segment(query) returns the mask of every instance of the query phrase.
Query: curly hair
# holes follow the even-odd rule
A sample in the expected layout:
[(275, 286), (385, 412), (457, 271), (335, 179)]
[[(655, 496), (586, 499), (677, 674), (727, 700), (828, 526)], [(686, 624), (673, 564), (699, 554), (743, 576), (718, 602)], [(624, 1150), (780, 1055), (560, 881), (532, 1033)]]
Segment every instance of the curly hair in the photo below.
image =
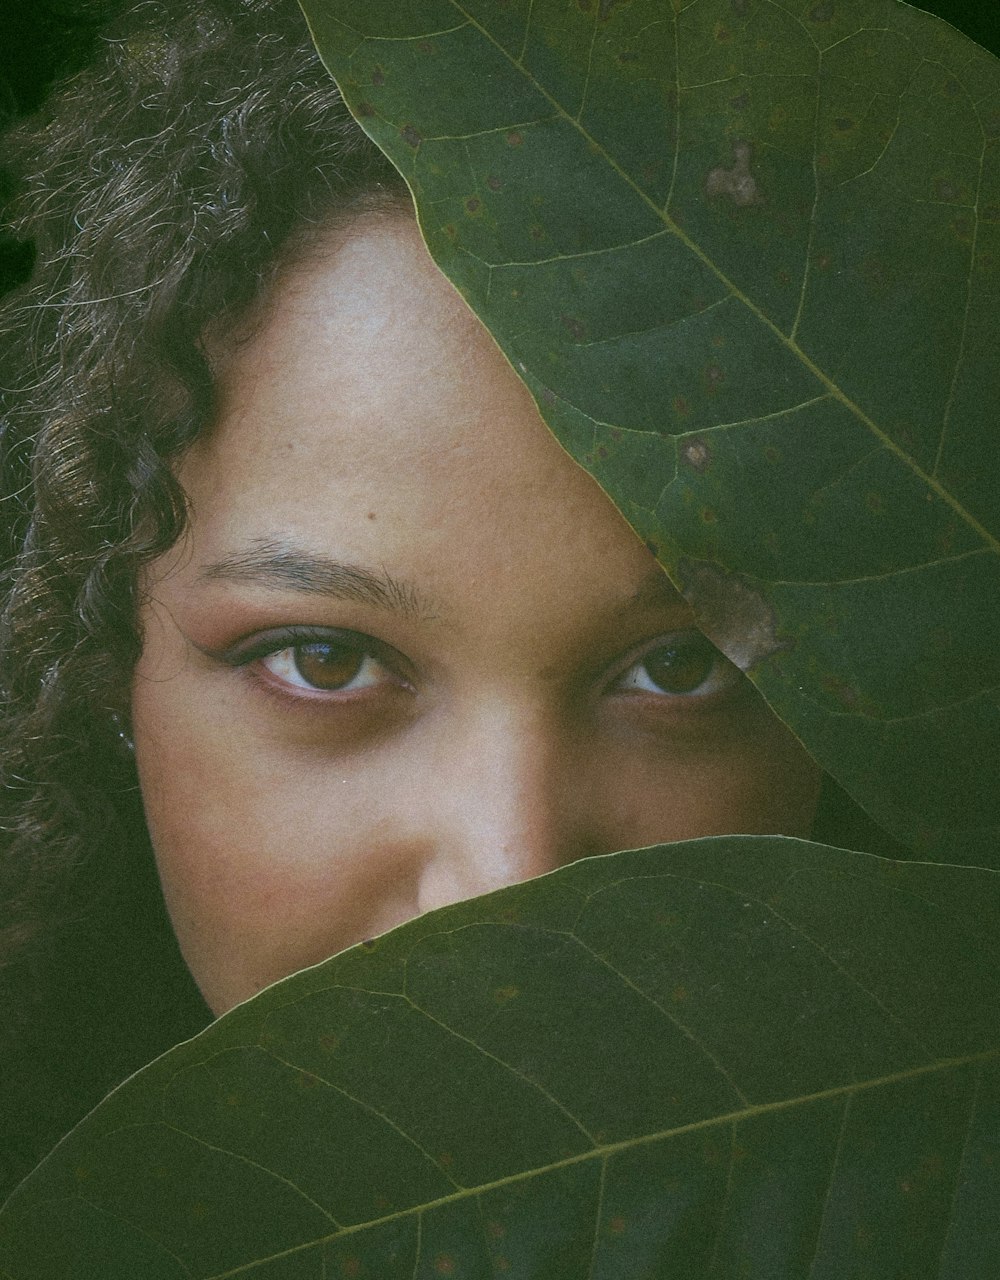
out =
[[(213, 384), (203, 339), (208, 329), (239, 321), (279, 267), (321, 224), (407, 199), (401, 179), (350, 118), (314, 49), (295, 0), (144, 0), (110, 20), (94, 63), (62, 85), (39, 114), (8, 135), (4, 155), (14, 174), (13, 235), (36, 246), (32, 278), (0, 304), (0, 563), (2, 567), (0, 781), (4, 846), (0, 858), (0, 968), (19, 972), (20, 1046), (29, 1041), (48, 987), (66, 987), (65, 952), (86, 936), (120, 978), (115, 998), (104, 992), (109, 1026), (114, 1003), (134, 1004), (147, 976), (179, 964), (158, 892), (132, 759), (123, 747), (131, 671), (140, 648), (134, 588), (143, 566), (173, 544), (183, 530), (187, 510), (171, 466), (213, 418)], [(161, 1025), (130, 1049), (134, 1067), (170, 1042), (161, 1007), (152, 1020)], [(120, 1062), (92, 1084), (93, 1101), (124, 1072)], [(116, 919), (131, 941), (128, 961), (115, 954)], [(87, 982), (107, 987), (95, 960)], [(177, 999), (190, 1012), (198, 1002), (189, 990)], [(95, 1025), (92, 1007), (79, 1030)]]
[(349, 117), (316, 54), (294, 0), (148, 0), (122, 15), (106, 34), (102, 59), (64, 86), (45, 111), (12, 139), (22, 185), (14, 216), (16, 231), (36, 244), (37, 265), (31, 280), (0, 311), (0, 383), (4, 400), (0, 452), (0, 483), (7, 502), (4, 542), (2, 781), (14, 807), (5, 824), (13, 841), (3, 862), (2, 899), (19, 907), (17, 923), (8, 922), (8, 941), (19, 938), (71, 864), (124, 823), (134, 833), (137, 795), (130, 761), (119, 748), (131, 669), (139, 651), (132, 586), (142, 566), (174, 543), (184, 526), (185, 506), (170, 465), (206, 426), (213, 412), (213, 384), (201, 338), (220, 317), (236, 317), (258, 295), (293, 240), (332, 216), (402, 194), (402, 181)]

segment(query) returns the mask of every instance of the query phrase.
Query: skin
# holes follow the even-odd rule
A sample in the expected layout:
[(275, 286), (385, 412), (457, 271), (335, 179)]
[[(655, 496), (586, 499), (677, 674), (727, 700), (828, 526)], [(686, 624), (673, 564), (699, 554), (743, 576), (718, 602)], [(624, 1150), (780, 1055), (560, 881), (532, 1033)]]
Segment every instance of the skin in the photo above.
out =
[(580, 856), (731, 831), (808, 835), (817, 799), (819, 770), (738, 672), (693, 634), (691, 613), (605, 495), (560, 449), (489, 335), (430, 261), (411, 219), (371, 215), (325, 237), (307, 260), (285, 271), (250, 335), (216, 353), (221, 406), (216, 425), (186, 456), (178, 471), (192, 506), (185, 540), (151, 568), (142, 615), (144, 646), (133, 688), (133, 726), (142, 792), (166, 900), (183, 953), (212, 1010), (220, 1014), (263, 986), (435, 907), (549, 871)]

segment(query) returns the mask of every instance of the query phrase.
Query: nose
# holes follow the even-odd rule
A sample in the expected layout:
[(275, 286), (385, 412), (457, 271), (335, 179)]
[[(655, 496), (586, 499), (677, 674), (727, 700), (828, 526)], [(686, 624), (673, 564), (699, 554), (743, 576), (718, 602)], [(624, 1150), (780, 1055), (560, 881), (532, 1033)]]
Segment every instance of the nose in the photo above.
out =
[(479, 708), (461, 733), (453, 736), (436, 758), (437, 774), (430, 788), (436, 811), (419, 875), (418, 908), (422, 912), (543, 874), (586, 852), (596, 852), (592, 836), (588, 839), (587, 807), (572, 732), (541, 712), (491, 706)]

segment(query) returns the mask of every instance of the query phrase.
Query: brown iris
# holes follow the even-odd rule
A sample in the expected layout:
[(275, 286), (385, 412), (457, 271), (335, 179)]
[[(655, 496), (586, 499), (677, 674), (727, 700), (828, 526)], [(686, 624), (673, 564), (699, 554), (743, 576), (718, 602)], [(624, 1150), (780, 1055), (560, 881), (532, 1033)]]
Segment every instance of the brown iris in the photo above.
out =
[(720, 657), (717, 650), (702, 635), (680, 637), (651, 651), (641, 664), (650, 680), (665, 692), (679, 694), (691, 693), (697, 689), (708, 679)]
[(294, 662), (297, 672), (307, 683), (321, 690), (335, 690), (344, 687), (358, 676), (368, 655), (363, 649), (343, 643), (319, 642), (296, 645), (294, 651)]

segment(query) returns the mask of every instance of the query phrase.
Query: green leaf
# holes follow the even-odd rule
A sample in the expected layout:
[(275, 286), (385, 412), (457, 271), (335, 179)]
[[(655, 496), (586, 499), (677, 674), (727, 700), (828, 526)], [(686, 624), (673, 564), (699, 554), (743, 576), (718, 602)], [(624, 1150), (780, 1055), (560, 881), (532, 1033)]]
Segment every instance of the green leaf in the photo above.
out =
[(1000, 391), (1000, 62), (940, 20), (894, 0), (301, 0), (320, 50), (358, 120), (406, 177), (430, 251), (495, 336), (561, 442), (601, 483), (691, 601), (707, 634), (746, 671), (815, 757), (884, 826), (928, 858), (996, 862), (1000, 839), (1000, 647), (995, 643), (1000, 580), (1000, 467), (997, 444)]
[(671, 1275), (773, 1279), (907, 1276), (907, 1280), (968, 1280), (1000, 1274), (1000, 981), (1000, 874), (986, 870), (894, 862), (779, 837), (724, 837), (580, 861), (539, 880), (435, 912), (274, 986), (133, 1077), (75, 1129), (10, 1199), (0, 1217), (0, 1273), (5, 1279), (200, 1280), (210, 1277), (546, 1277), (630, 1280)]

